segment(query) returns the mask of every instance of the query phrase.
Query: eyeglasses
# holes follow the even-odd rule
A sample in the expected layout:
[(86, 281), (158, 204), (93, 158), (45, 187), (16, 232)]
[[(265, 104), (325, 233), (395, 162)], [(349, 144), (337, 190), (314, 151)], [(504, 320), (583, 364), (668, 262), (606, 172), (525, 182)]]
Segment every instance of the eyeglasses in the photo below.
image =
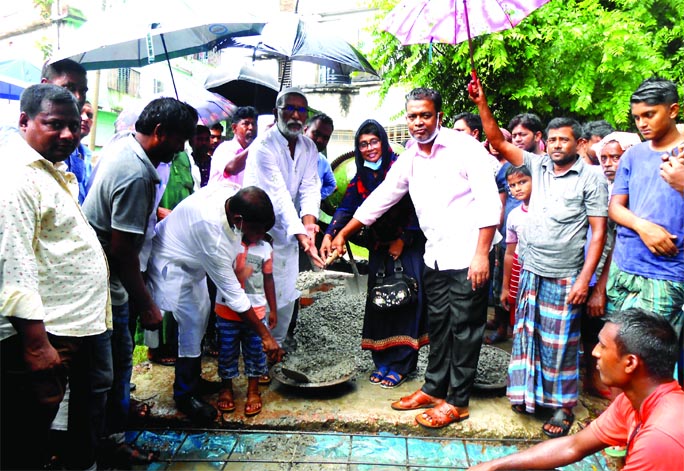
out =
[(380, 144), (380, 140), (378, 139), (372, 139), (369, 141), (363, 141), (359, 142), (358, 147), (359, 145), (359, 149), (364, 150), (371, 147), (373, 148), (378, 146)]
[(308, 107), (299, 107), (292, 105), (285, 105), (277, 108), (281, 110), (288, 113), (293, 113), (296, 111), (300, 114), (308, 114)]
[(621, 156), (616, 155), (606, 156), (601, 155), (600, 158), (600, 162), (605, 164), (609, 160), (616, 164), (620, 162)]

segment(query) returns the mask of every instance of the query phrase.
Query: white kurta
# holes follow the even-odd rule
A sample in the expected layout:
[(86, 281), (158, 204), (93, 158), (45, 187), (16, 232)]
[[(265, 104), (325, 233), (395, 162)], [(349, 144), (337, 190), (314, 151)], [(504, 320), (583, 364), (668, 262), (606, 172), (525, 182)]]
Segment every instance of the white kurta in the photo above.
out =
[(207, 275), (215, 282), (218, 294), (226, 300), (225, 304), (238, 313), (249, 309), (251, 305), (233, 270), (233, 262), (240, 249), (240, 236), (230, 228), (225, 212), (224, 202), (239, 190), (235, 185), (224, 183), (205, 187), (184, 200), (163, 220), (156, 226), (156, 236), (153, 240), (153, 248), (148, 269), (149, 289), (155, 301), (161, 309), (172, 312), (179, 325), (179, 357), (198, 357), (201, 352), (201, 343), (210, 314), (210, 302), (206, 284)]
[(317, 173), (318, 151), (313, 141), (302, 135), (298, 137), (295, 149), (294, 160), (290, 155), (287, 141), (275, 125), (264, 134), (263, 138), (252, 144), (244, 175), (243, 186), (253, 185), (262, 188), (269, 196), (273, 204), (277, 222), (270, 232), (273, 238), (273, 268), (278, 310), (278, 327), (272, 332), (275, 339), (282, 344), (289, 325), (294, 304), (301, 294), (295, 287), (298, 274), (298, 242), (295, 234), (307, 234), (301, 219), (306, 214), (318, 218), (320, 202), (320, 180)]

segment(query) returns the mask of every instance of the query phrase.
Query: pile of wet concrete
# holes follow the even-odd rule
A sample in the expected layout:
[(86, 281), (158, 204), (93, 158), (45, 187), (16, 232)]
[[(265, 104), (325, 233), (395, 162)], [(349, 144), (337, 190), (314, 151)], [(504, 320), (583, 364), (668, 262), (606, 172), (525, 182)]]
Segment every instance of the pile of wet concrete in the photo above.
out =
[[(297, 286), (303, 294), (294, 337), (296, 349), (285, 357), (282, 367), (304, 374), (311, 383), (329, 384), (337, 379), (352, 375), (370, 373), (374, 368), (370, 352), (362, 350), (360, 346), (365, 306), (365, 294), (352, 294), (345, 287), (345, 277), (327, 272), (318, 272), (309, 271), (300, 273)], [(506, 373), (510, 356), (507, 352), (495, 347), (483, 346), (476, 378), (476, 386), (485, 389), (499, 389), (505, 387)], [(414, 375), (422, 379), (426, 368), (429, 346), (425, 346), (419, 353), (418, 367)]]

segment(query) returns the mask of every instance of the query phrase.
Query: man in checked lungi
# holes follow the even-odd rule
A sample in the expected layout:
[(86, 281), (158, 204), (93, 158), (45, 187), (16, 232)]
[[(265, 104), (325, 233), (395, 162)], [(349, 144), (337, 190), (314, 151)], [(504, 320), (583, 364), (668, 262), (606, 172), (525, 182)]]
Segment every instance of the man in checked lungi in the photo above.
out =
[[(553, 438), (567, 435), (574, 420), (573, 408), (578, 402), (580, 316), (588, 295), (588, 285), (604, 247), (607, 222), (607, 184), (604, 178), (588, 166), (578, 154), (577, 143), (582, 133), (581, 125), (570, 118), (554, 118), (547, 126), (547, 155), (540, 156), (525, 151), (506, 141), (493, 117), (479, 82), (471, 86), (470, 97), (477, 104), (489, 143), (514, 166), (524, 164), (531, 170), (534, 188), (529, 206), (528, 222), (521, 232), (526, 245), (520, 256), (522, 264), (512, 355), (508, 373), (509, 379), (507, 394), (516, 414), (534, 413), (537, 406), (553, 410), (541, 429), (545, 434)], [(584, 248), (589, 225), (593, 231), (585, 259)]]

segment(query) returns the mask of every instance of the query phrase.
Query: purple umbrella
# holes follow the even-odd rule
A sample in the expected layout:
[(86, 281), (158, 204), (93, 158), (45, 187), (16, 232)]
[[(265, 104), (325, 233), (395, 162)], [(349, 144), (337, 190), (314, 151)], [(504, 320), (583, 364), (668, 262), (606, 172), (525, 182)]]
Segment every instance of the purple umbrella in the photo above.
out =
[(418, 44), (426, 44), (434, 42), (457, 44), (469, 40), (471, 66), (474, 80), (475, 72), (473, 56), (472, 37), (513, 28), (533, 11), (546, 4), (550, 0), (402, 0), (388, 15), (381, 29), (393, 34), (403, 45)]

